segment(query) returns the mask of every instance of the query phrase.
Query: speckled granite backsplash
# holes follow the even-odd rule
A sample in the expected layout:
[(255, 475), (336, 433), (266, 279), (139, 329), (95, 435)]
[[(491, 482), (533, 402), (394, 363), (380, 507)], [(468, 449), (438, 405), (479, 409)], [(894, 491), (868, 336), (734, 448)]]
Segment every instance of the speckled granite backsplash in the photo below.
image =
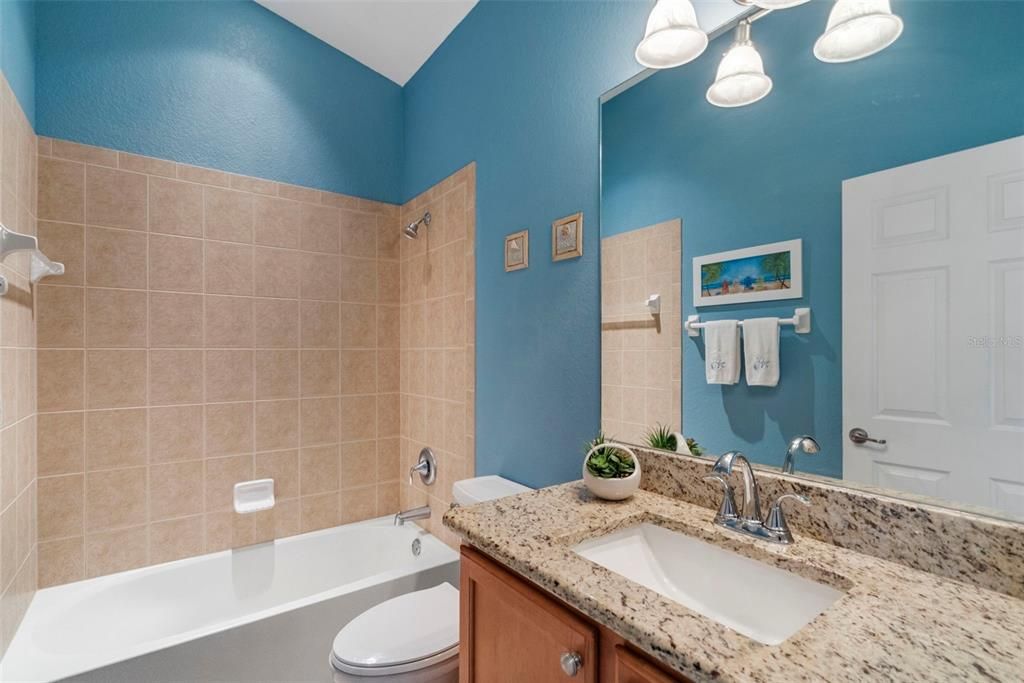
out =
[[(759, 468), (756, 473), (763, 510), (779, 495), (791, 492), (803, 494), (812, 500), (811, 506), (792, 505), (786, 508), (787, 519), (794, 530), (830, 544), (1019, 598), (1024, 598), (1024, 524), (890, 497), (807, 479), (796, 479)], [(642, 465), (642, 489), (716, 510), (721, 501), (721, 488), (702, 480), (714, 463), (713, 459), (679, 455), (659, 451), (637, 449)]]

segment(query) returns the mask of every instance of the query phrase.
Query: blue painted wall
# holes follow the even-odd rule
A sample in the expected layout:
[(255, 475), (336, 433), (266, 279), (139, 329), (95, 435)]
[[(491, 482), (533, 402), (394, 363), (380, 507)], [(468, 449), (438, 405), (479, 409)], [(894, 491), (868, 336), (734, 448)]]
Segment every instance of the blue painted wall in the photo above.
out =
[(35, 61), (34, 57), (36, 24), (36, 3), (31, 0), (0, 0), (0, 67), (17, 98), (30, 123), (35, 126)]
[[(405, 87), (405, 139), (404, 194), (409, 199), (471, 161), (477, 161), (477, 342), (476, 461), (479, 474), (500, 473), (536, 487), (579, 477), (583, 442), (596, 432), (599, 422), (599, 229), (598, 220), (599, 164), (598, 95), (640, 70), (631, 54), (642, 33), (650, 4), (611, 2), (483, 2), (479, 4)], [(550, 256), (550, 223), (577, 210), (585, 213), (584, 255), (581, 259), (552, 263)], [(531, 231), (530, 269), (505, 274), (502, 259), (504, 235), (525, 228)]]
[(37, 133), (378, 200), (399, 202), (402, 149), (402, 96), (400, 87), (255, 3), (223, 0), (215, 2), (41, 2), (37, 10), (38, 40), (36, 69)]
[(905, 34), (889, 49), (868, 59), (843, 65), (826, 65), (814, 59), (810, 48), (824, 25), (830, 5), (818, 1), (765, 18), (754, 25), (753, 38), (776, 85), (769, 97), (754, 105), (729, 111), (710, 106), (703, 98), (730, 37), (712, 44), (701, 59), (683, 68), (660, 73), (604, 106), (604, 225), (609, 232), (619, 232), (676, 217), (683, 217), (684, 315), (692, 313), (691, 256), (793, 238), (804, 239), (805, 297), (801, 300), (699, 309), (705, 319), (791, 315), (794, 306), (811, 306), (814, 332), (806, 337), (782, 332), (782, 382), (777, 388), (708, 386), (703, 379), (703, 345), (683, 337), (683, 423), (686, 431), (715, 452), (741, 447), (759, 461), (780, 465), (787, 438), (806, 431), (819, 437), (824, 454), (800, 461), (803, 469), (829, 475), (841, 475), (841, 180), (999, 140), (1024, 133), (1024, 62), (1020, 54), (1020, 27), (1024, 25), (1024, 2), (898, 2), (893, 7), (905, 20)]

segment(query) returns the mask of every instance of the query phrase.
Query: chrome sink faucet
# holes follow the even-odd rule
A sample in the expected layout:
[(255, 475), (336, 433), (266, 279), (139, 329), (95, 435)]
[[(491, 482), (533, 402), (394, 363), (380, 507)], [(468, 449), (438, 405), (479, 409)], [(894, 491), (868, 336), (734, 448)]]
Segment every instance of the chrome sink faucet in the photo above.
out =
[[(717, 482), (723, 487), (724, 497), (714, 520), (715, 524), (731, 530), (761, 539), (783, 544), (792, 543), (793, 538), (782, 510), (782, 502), (792, 497), (807, 506), (811, 502), (804, 496), (792, 493), (781, 495), (772, 503), (767, 518), (762, 518), (758, 487), (755, 475), (748, 459), (740, 451), (731, 451), (724, 454), (716, 461), (711, 474), (704, 479)], [(728, 479), (737, 463), (741, 468), (743, 479), (743, 501), (741, 514), (737, 514), (733, 491)]]
[(820, 445), (814, 438), (808, 435), (803, 435), (793, 438), (790, 442), (784, 460), (782, 467), (782, 473), (787, 474), (792, 474), (795, 470), (794, 462), (796, 453), (801, 451), (807, 454), (813, 455), (820, 452)]
[(740, 451), (731, 451), (722, 455), (715, 464), (712, 471), (713, 473), (724, 477), (732, 474), (734, 464), (742, 466), (743, 486), (743, 504), (741, 516), (744, 520), (751, 520), (760, 525), (761, 514), (759, 494), (755, 475), (748, 459)]

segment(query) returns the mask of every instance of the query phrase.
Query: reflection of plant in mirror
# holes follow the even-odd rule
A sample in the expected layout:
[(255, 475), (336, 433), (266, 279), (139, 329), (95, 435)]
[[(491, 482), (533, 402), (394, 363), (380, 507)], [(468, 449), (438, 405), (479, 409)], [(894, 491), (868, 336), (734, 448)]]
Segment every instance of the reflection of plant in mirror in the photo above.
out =
[(714, 283), (718, 281), (722, 274), (722, 263), (712, 263), (701, 265), (701, 274), (702, 286), (708, 293), (710, 296), (710, 286)]
[(702, 447), (697, 443), (695, 439), (687, 437), (686, 439), (687, 447), (692, 455), (697, 456), (703, 455), (704, 451)]
[(648, 444), (654, 448), (673, 451), (677, 450), (677, 440), (670, 427), (658, 424), (648, 432), (646, 436)]
[(786, 279), (790, 274), (790, 252), (779, 252), (765, 256), (762, 261), (762, 268), (774, 275), (776, 281), (778, 281), (783, 289), (789, 288)]
[(602, 431), (594, 439), (586, 445), (587, 452), (593, 451), (587, 459), (586, 466), (589, 473), (593, 476), (606, 479), (617, 478), (625, 478), (631, 476), (635, 471), (635, 464), (632, 457), (628, 453), (612, 446), (594, 449), (608, 441)]

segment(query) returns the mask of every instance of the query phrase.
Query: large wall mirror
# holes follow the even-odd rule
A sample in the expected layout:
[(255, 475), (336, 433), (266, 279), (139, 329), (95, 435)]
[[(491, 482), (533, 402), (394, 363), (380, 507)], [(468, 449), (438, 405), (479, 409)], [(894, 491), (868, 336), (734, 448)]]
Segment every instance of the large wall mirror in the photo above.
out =
[(618, 88), (602, 100), (602, 430), (632, 443), (666, 443), (656, 428), (694, 440), (708, 457), (736, 449), (763, 466), (781, 467), (795, 436), (810, 435), (818, 445), (797, 443), (794, 465), (798, 474), (837, 478), (1024, 519), (1024, 59), (1020, 50), (1024, 2), (891, 0), (905, 27), (899, 39), (876, 55), (843, 64), (820, 61), (812, 51), (835, 3), (816, 1), (755, 17), (746, 29), (773, 85), (767, 96), (747, 106), (715, 106), (758, 95), (759, 78), (707, 94), (738, 32), (726, 26), (698, 59)]

